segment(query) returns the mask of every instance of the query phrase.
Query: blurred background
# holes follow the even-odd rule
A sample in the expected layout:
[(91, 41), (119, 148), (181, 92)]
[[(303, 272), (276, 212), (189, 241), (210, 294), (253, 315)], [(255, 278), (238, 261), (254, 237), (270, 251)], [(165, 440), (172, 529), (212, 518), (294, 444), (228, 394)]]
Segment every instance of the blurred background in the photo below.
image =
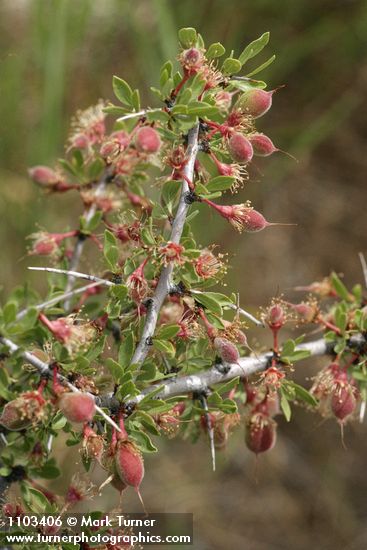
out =
[[(27, 166), (52, 163), (62, 154), (70, 119), (76, 109), (88, 107), (100, 98), (112, 99), (111, 78), (115, 73), (140, 89), (145, 103), (155, 105), (148, 86), (157, 84), (160, 64), (177, 53), (177, 28), (195, 25), (207, 43), (219, 41), (238, 54), (248, 42), (269, 30), (272, 38), (263, 59), (275, 53), (278, 59), (261, 75), (272, 88), (286, 84), (274, 97), (274, 107), (258, 124), (259, 129), (271, 136), (277, 146), (297, 157), (298, 163), (280, 153), (255, 164), (250, 182), (240, 194), (236, 203), (248, 198), (271, 221), (298, 223), (296, 227), (275, 227), (260, 234), (237, 236), (226, 222), (217, 223), (207, 210), (196, 231), (205, 225), (205, 233), (199, 241), (217, 243), (230, 254), (229, 290), (240, 290), (242, 305), (256, 309), (281, 292), (294, 299), (293, 286), (305, 284), (329, 274), (332, 269), (345, 275), (347, 285), (362, 280), (357, 252), (366, 251), (367, 87), (367, 1), (353, 0), (184, 0), (125, 0), (2, 0), (0, 4), (0, 181), (0, 241), (1, 257), (0, 280), (4, 294), (27, 277), (25, 237), (40, 226), (62, 231), (80, 211), (71, 196), (45, 197), (27, 179)], [(226, 450), (218, 455), (218, 472), (211, 472), (209, 451), (204, 440), (195, 446), (179, 440), (160, 444), (162, 452), (146, 459), (147, 474), (142, 489), (148, 510), (195, 513), (195, 549), (206, 550), (229, 548), (252, 550), (361, 549), (367, 548), (367, 448), (366, 425), (348, 425), (344, 431), (348, 450), (343, 450), (339, 426), (331, 421), (319, 424), (319, 417), (297, 410), (290, 425), (280, 419), (279, 440), (274, 451), (256, 460), (245, 448), (241, 431), (235, 434)], [(296, 377), (301, 380), (315, 373), (317, 361), (297, 367)], [(122, 504), (140, 511), (135, 494), (130, 494)], [(109, 505), (118, 503), (116, 493), (107, 491)]]

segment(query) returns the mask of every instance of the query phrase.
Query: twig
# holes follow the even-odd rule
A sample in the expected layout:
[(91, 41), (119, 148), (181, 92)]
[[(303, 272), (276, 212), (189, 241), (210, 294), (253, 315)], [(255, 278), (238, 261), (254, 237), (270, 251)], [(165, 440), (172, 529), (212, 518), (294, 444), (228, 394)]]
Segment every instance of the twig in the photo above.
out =
[(216, 456), (215, 447), (214, 434), (214, 430), (209, 412), (208, 405), (206, 397), (203, 392), (200, 396), (200, 401), (202, 405), (203, 411), (204, 409), (205, 420), (207, 428), (210, 444), (211, 455), (212, 459), (212, 463), (213, 473), (216, 469)]
[[(265, 370), (271, 365), (271, 360), (273, 357), (273, 352), (269, 352), (255, 357), (241, 357), (237, 363), (229, 364), (217, 364), (207, 370), (195, 374), (183, 376), (176, 376), (163, 383), (160, 380), (158, 383), (161, 389), (155, 398), (167, 399), (171, 397), (185, 395), (192, 393), (200, 393), (217, 384), (220, 384), (238, 377), (242, 378), (247, 377), (257, 372)], [(311, 342), (301, 344), (294, 349), (298, 350), (305, 350), (310, 353), (309, 357), (314, 356), (318, 356), (329, 355), (333, 353), (333, 345), (322, 338)], [(157, 385), (153, 384), (144, 389), (140, 394), (128, 401), (130, 405), (138, 404), (145, 397), (157, 389)], [(105, 407), (118, 404), (112, 393), (110, 393), (100, 397), (100, 402)], [(362, 334), (356, 334), (350, 338), (349, 342), (351, 346), (360, 346), (367, 341)]]
[(34, 305), (28, 307), (20, 311), (16, 316), (16, 320), (20, 320), (26, 315), (30, 308), (33, 308), (39, 311), (43, 310), (59, 302), (70, 298), (74, 296), (82, 293), (90, 289), (102, 284), (98, 281), (75, 289), (57, 296), (41, 303)]
[[(79, 264), (81, 256), (83, 251), (85, 240), (85, 236), (80, 235), (75, 246), (69, 265), (70, 271), (75, 271)], [(110, 171), (107, 167), (97, 186), (95, 192), (95, 196), (97, 197), (105, 191), (107, 181), (111, 176)], [(97, 211), (97, 207), (94, 202), (84, 213), (84, 217), (87, 224), (92, 218)], [(69, 274), (65, 289), (65, 293), (66, 292), (70, 291), (73, 287), (74, 282), (73, 277)], [(64, 301), (64, 308), (67, 310), (70, 306), (70, 300), (69, 298)]]
[[(27, 351), (22, 351), (20, 347), (11, 340), (5, 337), (0, 336), (0, 343), (6, 346), (9, 350), (11, 354), (16, 354), (14, 353), (20, 352), (21, 355), (25, 360), (36, 368), (42, 376), (52, 377), (53, 371), (48, 364), (42, 361), (35, 356), (31, 353)], [(79, 389), (68, 381), (67, 378), (62, 375), (58, 374), (58, 379), (62, 384), (66, 386), (72, 391), (78, 393), (82, 393)], [(116, 423), (96, 404), (96, 411), (111, 425), (120, 432), (120, 429)], [(95, 399), (95, 395), (89, 394), (90, 395)]]
[(159, 112), (163, 110), (160, 108), (155, 108), (153, 109), (148, 109), (139, 111), (134, 113), (130, 113), (122, 116), (117, 119), (118, 122), (146, 115), (147, 114), (155, 112)]
[(359, 258), (361, 263), (364, 280), (366, 288), (367, 288), (367, 263), (364, 255), (361, 251), (359, 254)]
[[(140, 341), (136, 348), (130, 364), (141, 364), (149, 352), (150, 340), (154, 333), (161, 307), (170, 289), (170, 282), (173, 269), (173, 262), (170, 262), (162, 271), (153, 297), (152, 298), (148, 310)], [(198, 125), (197, 125), (188, 132), (187, 161), (184, 170), (184, 178), (182, 182), (182, 189), (180, 199), (175, 218), (173, 222), (169, 241), (179, 245), (189, 205), (186, 199), (189, 191), (189, 186), (186, 180), (192, 181), (193, 179), (195, 161), (198, 149)]]
[(36, 271), (43, 271), (53, 273), (65, 274), (72, 278), (80, 278), (96, 282), (96, 283), (107, 286), (115, 286), (115, 283), (99, 277), (79, 272), (71, 270), (66, 270), (57, 268), (43, 267), (28, 267), (29, 270)]

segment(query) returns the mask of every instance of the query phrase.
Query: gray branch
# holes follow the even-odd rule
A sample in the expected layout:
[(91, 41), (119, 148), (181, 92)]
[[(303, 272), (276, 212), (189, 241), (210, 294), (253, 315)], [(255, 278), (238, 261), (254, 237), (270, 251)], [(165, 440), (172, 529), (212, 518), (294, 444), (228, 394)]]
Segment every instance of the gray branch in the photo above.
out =
[(29, 307), (22, 310), (17, 314), (16, 319), (18, 321), (25, 317), (28, 311), (32, 308), (36, 309), (37, 311), (41, 311), (64, 300), (69, 299), (90, 289), (97, 286), (100, 286), (101, 283), (98, 281), (89, 284), (64, 293), (38, 304), (29, 306)]
[[(132, 364), (142, 364), (148, 353), (150, 345), (150, 340), (154, 334), (160, 310), (166, 297), (170, 289), (170, 282), (173, 270), (173, 264), (171, 261), (161, 272), (156, 289), (149, 306), (139, 344), (137, 346), (131, 361)], [(189, 188), (187, 182), (183, 179), (180, 199), (175, 218), (173, 222), (169, 241), (179, 245), (189, 206), (186, 199)], [(191, 181), (193, 180), (194, 168), (195, 161), (198, 149), (198, 124), (188, 132), (187, 162), (184, 169), (185, 176)]]
[[(19, 353), (26, 361), (36, 368), (41, 375), (51, 378), (53, 374), (53, 370), (50, 365), (40, 359), (30, 352), (22, 349), (10, 339), (0, 335), (0, 343), (6, 346), (11, 354)], [(65, 386), (74, 392), (81, 393), (79, 389), (71, 383), (68, 380), (65, 376), (58, 374), (58, 380)], [(110, 424), (119, 431), (121, 430), (116, 423), (96, 404), (96, 411)], [(90, 394), (94, 399), (96, 399), (94, 395)]]
[[(81, 256), (83, 251), (85, 240), (85, 238), (82, 234), (77, 241), (69, 264), (69, 268), (71, 271), (75, 271), (79, 265)], [(110, 176), (110, 171), (106, 169), (100, 180), (97, 185), (95, 192), (95, 196), (101, 195), (105, 190), (107, 181)], [(92, 219), (97, 210), (97, 206), (93, 203), (84, 214), (84, 217), (87, 223)], [(67, 281), (65, 292), (70, 292), (73, 288), (74, 282), (74, 278), (69, 275)], [(67, 298), (64, 303), (64, 306), (66, 310), (70, 308), (70, 298)]]
[[(161, 388), (159, 392), (155, 397), (165, 399), (176, 396), (189, 394), (195, 392), (199, 393), (218, 384), (224, 383), (237, 377), (243, 378), (267, 369), (271, 364), (271, 360), (273, 356), (272, 351), (255, 357), (244, 357), (239, 359), (238, 363), (232, 364), (227, 363), (223, 364), (217, 364), (207, 370), (194, 374), (183, 376), (176, 376), (163, 384), (159, 383), (151, 385), (144, 389), (140, 394), (129, 401), (129, 404), (138, 404), (141, 400), (159, 387)], [(333, 344), (322, 338), (314, 341), (298, 345), (295, 350), (305, 350), (309, 352), (310, 356), (316, 356), (331, 355), (333, 352)], [(358, 348), (365, 345), (366, 340), (362, 334), (356, 334), (349, 339), (349, 346), (352, 348)], [(112, 405), (117, 407), (118, 403), (112, 394), (108, 394), (100, 397), (102, 406), (108, 407)]]

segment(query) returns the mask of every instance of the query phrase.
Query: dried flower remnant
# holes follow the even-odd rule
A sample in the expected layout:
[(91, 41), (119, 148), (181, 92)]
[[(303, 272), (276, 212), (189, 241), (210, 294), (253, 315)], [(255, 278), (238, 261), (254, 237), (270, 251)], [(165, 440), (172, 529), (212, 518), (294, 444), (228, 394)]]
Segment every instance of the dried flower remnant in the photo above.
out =
[(49, 233), (42, 231), (35, 233), (30, 235), (28, 238), (33, 240), (32, 246), (28, 253), (30, 255), (49, 256), (55, 258), (61, 253), (60, 246), (64, 240), (74, 237), (78, 235), (78, 231), (72, 231), (64, 233)]
[(96, 144), (101, 143), (105, 135), (106, 130), (105, 123), (105, 114), (103, 110), (105, 106), (104, 102), (100, 101), (98, 104), (90, 107), (85, 110), (79, 110), (72, 122), (72, 129), (69, 138), (69, 142), (70, 148), (83, 149), (87, 149)]
[(144, 270), (149, 258), (147, 258), (128, 276), (126, 283), (129, 293), (132, 299), (137, 303), (142, 301), (146, 298), (149, 289), (147, 281), (144, 274)]
[(65, 346), (71, 356), (72, 356), (85, 349), (93, 342), (98, 334), (98, 330), (91, 322), (75, 323), (75, 315), (72, 315), (51, 321), (43, 313), (39, 314), (39, 319), (42, 323), (52, 334), (55, 338)]
[(172, 242), (168, 242), (167, 244), (159, 248), (159, 253), (165, 265), (167, 265), (171, 262), (175, 262), (177, 264), (183, 264), (185, 260), (183, 256), (184, 250), (185, 250), (183, 246)]
[(225, 265), (222, 260), (223, 254), (214, 255), (212, 251), (208, 249), (201, 250), (200, 256), (194, 261), (194, 267), (197, 274), (200, 278), (205, 279), (215, 278), (217, 275), (221, 275), (226, 270)]

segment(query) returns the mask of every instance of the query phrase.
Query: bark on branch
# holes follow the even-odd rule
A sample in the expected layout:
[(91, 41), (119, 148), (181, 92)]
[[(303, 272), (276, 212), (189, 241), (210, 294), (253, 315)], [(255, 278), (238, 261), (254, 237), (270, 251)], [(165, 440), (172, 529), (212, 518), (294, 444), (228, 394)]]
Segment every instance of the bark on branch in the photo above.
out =
[[(166, 297), (169, 292), (171, 284), (171, 278), (173, 270), (173, 264), (172, 262), (162, 269), (156, 289), (149, 306), (139, 344), (137, 345), (130, 364), (139, 364), (143, 363), (148, 353), (150, 345), (150, 341), (154, 334), (159, 315), (160, 310)], [(187, 161), (184, 170), (185, 179), (182, 182), (182, 189), (179, 203), (173, 224), (169, 241), (179, 245), (189, 206), (186, 198), (189, 191), (189, 187), (186, 180), (193, 181), (194, 166), (198, 150), (198, 124), (188, 132)]]

